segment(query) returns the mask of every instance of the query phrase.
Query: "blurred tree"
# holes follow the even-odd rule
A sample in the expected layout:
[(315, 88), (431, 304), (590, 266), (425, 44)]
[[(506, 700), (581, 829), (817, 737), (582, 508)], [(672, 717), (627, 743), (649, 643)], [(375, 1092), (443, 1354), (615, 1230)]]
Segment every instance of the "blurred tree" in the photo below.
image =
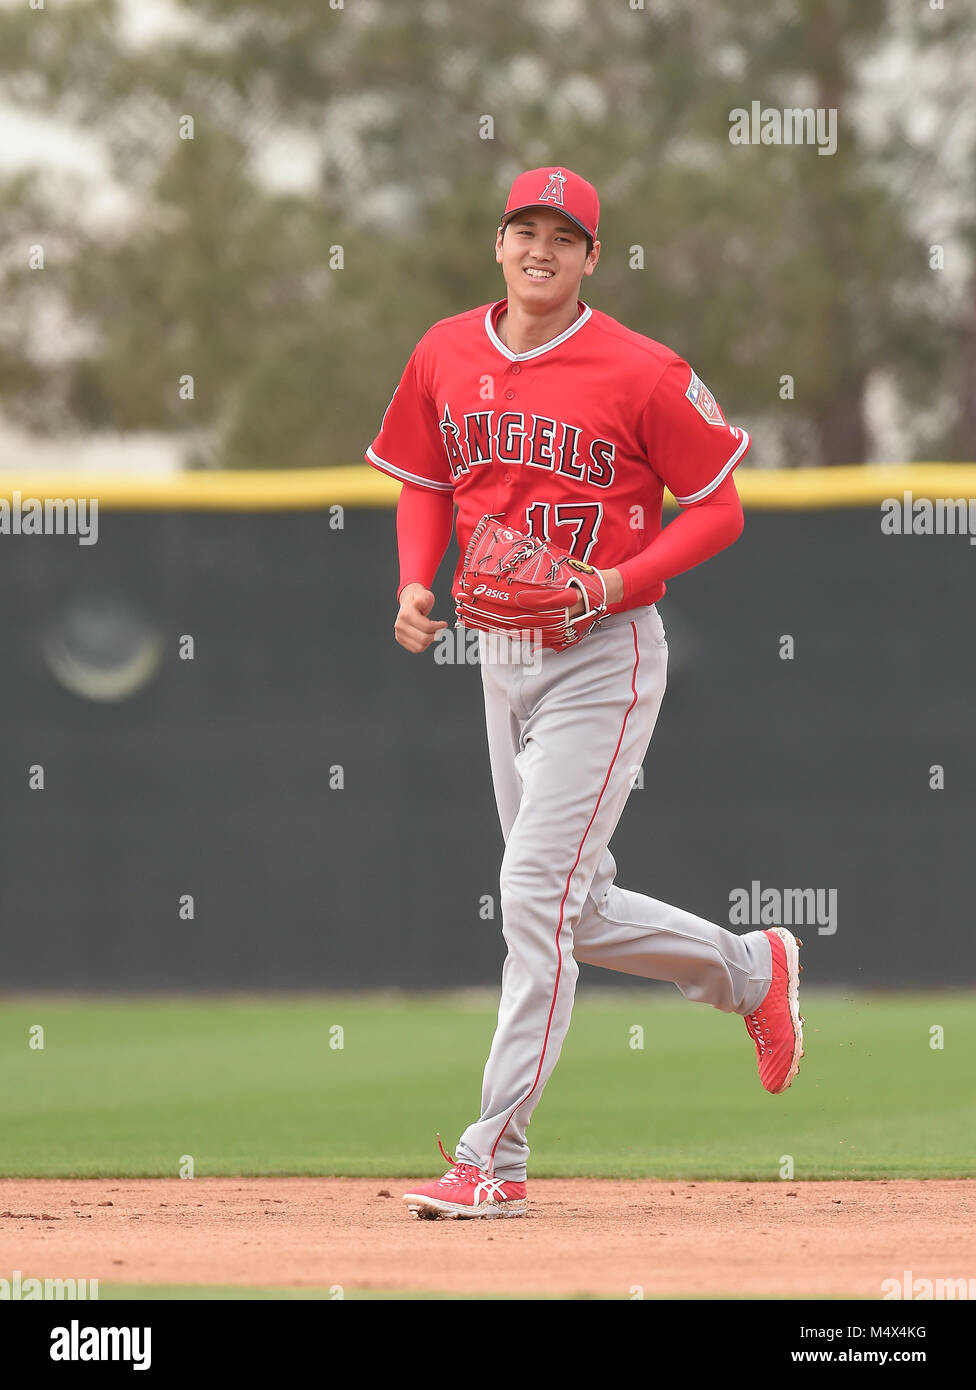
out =
[[(95, 234), (74, 213), (82, 189), (14, 177), (0, 190), (3, 237), (10, 247), (0, 277), (6, 312), (0, 339), (0, 395), (7, 413), (37, 428), (159, 428), (182, 432), (193, 464), (238, 467), (343, 463), (361, 458), (413, 344), (433, 320), (504, 294), (491, 243), (510, 179), (523, 167), (565, 161), (597, 184), (603, 201), (601, 269), (586, 287), (590, 302), (689, 357), (734, 418), (755, 427), (754, 462), (851, 463), (868, 457), (867, 390), (879, 372), (903, 399), (925, 401), (944, 382), (952, 352), (944, 302), (932, 294), (925, 241), (891, 170), (916, 149), (894, 143), (885, 160), (863, 140), (856, 111), (864, 75), (891, 35), (890, 0), (776, 0), (752, 11), (729, 0), (648, 0), (643, 7), (586, 0), (496, 0), (489, 8), (437, 0), (358, 0), (341, 9), (313, 0), (180, 0), (189, 30), (134, 44), (116, 0), (79, 0), (59, 12), (7, 11), (0, 16), (0, 72), (7, 98), (26, 110), (63, 115), (104, 142), (114, 179), (131, 194), (133, 215)], [(758, 101), (763, 108), (826, 107), (838, 112), (837, 152), (821, 156), (815, 146), (732, 145), (729, 113)], [(260, 171), (285, 158), (282, 135), (305, 139), (318, 154), (314, 187), (283, 192)], [(964, 425), (976, 359), (976, 293), (969, 322), (970, 368), (950, 406), (946, 439)], [(924, 38), (935, 50), (976, 27), (971, 16)], [(36, 341), (54, 311), (71, 330), (60, 345)], [(44, 273), (27, 270), (26, 246), (41, 241), (47, 249)], [(192, 375), (194, 399), (180, 399), (178, 384)], [(193, 117), (193, 139), (180, 139), (180, 119)], [(782, 377), (793, 378), (795, 398), (780, 399)]]
[[(923, 359), (910, 400), (926, 422), (919, 439), (925, 457), (962, 461), (976, 459), (976, 81), (976, 17), (971, 7), (946, 12), (906, 5), (901, 8), (902, 31), (911, 40), (913, 57), (910, 75), (911, 101), (901, 102), (882, 153), (890, 180), (912, 211), (912, 220), (925, 247), (927, 275), (924, 292), (931, 314), (941, 329), (937, 346), (924, 338), (905, 349), (907, 383), (912, 384), (912, 366)], [(933, 382), (932, 361), (938, 366)]]

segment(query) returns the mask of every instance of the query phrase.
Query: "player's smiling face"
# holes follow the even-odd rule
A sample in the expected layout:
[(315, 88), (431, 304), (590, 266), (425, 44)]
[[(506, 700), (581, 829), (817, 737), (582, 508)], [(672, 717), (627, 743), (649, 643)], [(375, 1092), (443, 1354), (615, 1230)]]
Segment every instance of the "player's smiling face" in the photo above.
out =
[(593, 273), (599, 254), (599, 242), (594, 243), (593, 249), (588, 255), (586, 234), (557, 209), (534, 207), (514, 215), (496, 237), (496, 261), (501, 265), (510, 296), (541, 307), (554, 308), (564, 301), (576, 301), (582, 277)]

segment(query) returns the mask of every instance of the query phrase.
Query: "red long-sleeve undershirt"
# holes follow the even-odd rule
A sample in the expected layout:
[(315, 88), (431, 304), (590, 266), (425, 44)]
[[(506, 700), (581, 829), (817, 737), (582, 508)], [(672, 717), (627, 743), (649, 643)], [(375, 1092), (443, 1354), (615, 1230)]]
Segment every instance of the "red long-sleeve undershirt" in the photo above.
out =
[(741, 534), (744, 527), (744, 515), (732, 473), (702, 502), (684, 509), (638, 554), (616, 566), (623, 580), (623, 602), (633, 599), (641, 592), (694, 567), (731, 545)]
[(397, 598), (407, 584), (417, 582), (430, 589), (436, 572), (451, 539), (454, 521), (454, 503), (452, 494), (404, 483), (401, 491), (396, 517), (400, 575)]
[[(667, 579), (691, 569), (733, 543), (743, 531), (744, 515), (733, 477), (731, 473), (705, 500), (680, 512), (640, 553), (616, 566), (624, 583), (623, 604), (628, 604), (646, 590), (651, 590)], [(405, 483), (401, 492), (396, 517), (400, 572), (398, 595), (407, 584), (417, 582), (429, 589), (449, 543), (454, 523), (454, 507), (452, 495)]]

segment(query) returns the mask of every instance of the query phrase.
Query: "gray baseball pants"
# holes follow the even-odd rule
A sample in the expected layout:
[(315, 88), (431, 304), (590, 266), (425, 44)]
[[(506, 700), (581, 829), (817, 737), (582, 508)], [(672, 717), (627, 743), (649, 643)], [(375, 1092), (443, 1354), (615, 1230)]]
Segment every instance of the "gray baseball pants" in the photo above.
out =
[(772, 980), (769, 940), (759, 931), (738, 935), (686, 911), (615, 885), (616, 866), (608, 846), (648, 747), (665, 692), (668, 649), (661, 617), (652, 605), (612, 616), (577, 645), (562, 652), (537, 651), (531, 663), (498, 660), (498, 649), (481, 633), (481, 664), (492, 777), (505, 845), (500, 877), (501, 926), (507, 947), (497, 1024), (485, 1070), (480, 1118), (464, 1131), (454, 1155), (507, 1180), (524, 1180), (529, 1152), (525, 1130), (558, 1059), (570, 1022), (579, 961), (677, 985), (687, 999), (743, 1015), (758, 1007)]

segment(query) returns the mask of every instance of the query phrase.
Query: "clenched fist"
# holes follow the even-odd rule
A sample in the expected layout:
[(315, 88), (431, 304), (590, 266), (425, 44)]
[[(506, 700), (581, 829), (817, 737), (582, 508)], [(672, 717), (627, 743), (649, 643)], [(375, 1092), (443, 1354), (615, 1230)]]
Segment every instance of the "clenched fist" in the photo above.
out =
[(437, 633), (447, 628), (447, 621), (433, 621), (428, 617), (435, 600), (435, 594), (419, 583), (412, 583), (405, 586), (400, 596), (400, 606), (394, 629), (396, 641), (407, 650), (416, 653), (425, 651), (436, 638)]

